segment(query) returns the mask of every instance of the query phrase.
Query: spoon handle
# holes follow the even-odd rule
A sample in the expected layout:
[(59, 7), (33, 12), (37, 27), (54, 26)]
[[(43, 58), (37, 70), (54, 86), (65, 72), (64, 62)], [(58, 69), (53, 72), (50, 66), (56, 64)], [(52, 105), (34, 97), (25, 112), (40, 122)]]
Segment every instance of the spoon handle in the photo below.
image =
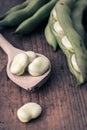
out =
[(0, 46), (7, 55), (9, 56), (13, 53), (11, 52), (14, 52), (15, 47), (12, 46), (2, 35), (1, 33), (0, 36)]

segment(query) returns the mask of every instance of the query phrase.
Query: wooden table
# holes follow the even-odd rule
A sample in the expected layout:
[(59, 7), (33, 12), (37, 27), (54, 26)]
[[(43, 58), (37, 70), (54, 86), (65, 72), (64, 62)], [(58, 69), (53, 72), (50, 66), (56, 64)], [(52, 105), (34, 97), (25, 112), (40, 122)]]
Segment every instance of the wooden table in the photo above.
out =
[[(51, 75), (49, 79), (46, 84), (45, 84), (37, 91), (33, 93), (30, 93), (13, 83), (7, 76), (6, 71), (7, 57), (5, 53), (0, 49), (0, 130), (87, 130), (87, 83), (83, 85), (79, 88), (76, 83), (76, 79), (74, 77), (70, 72), (68, 68), (66, 58), (61, 49), (58, 49), (57, 52), (53, 52), (52, 48), (48, 45), (44, 36), (44, 31), (45, 25), (43, 25), (43, 26), (32, 33), (26, 36), (22, 36), (16, 35), (13, 34), (14, 29), (8, 29), (4, 30), (3, 34), (8, 41), (12, 43), (15, 47), (25, 50), (31, 50), (36, 52), (41, 53), (48, 57), (50, 59), (52, 66), (52, 70)], [(39, 103), (42, 107), (43, 111), (40, 117), (28, 123), (21, 123), (18, 119), (16, 113), (19, 108), (24, 104), (28, 102), (35, 102)], [(0, 12), (4, 12), (8, 10), (11, 7), (17, 4), (22, 2), (24, 0), (0, 0)]]

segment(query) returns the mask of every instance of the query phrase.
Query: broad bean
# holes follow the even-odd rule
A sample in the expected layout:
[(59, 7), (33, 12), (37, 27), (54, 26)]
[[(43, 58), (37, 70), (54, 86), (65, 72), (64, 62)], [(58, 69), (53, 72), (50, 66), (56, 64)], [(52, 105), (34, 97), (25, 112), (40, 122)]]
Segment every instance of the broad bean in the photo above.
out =
[(31, 64), (29, 64), (28, 68), (28, 72), (33, 76), (39, 76), (45, 73), (50, 67), (50, 60), (49, 62), (48, 58), (44, 57), (37, 57), (36, 60), (35, 58)]
[(33, 119), (37, 118), (39, 115), (40, 117), (40, 115), (42, 111), (42, 109), (40, 105), (36, 103), (32, 102), (28, 103), (24, 105), (20, 108), (19, 108), (17, 112), (17, 116), (20, 121), (24, 123), (28, 122)]
[(16, 75), (22, 75), (24, 73), (25, 69), (27, 66), (29, 62), (29, 60), (27, 54), (23, 53), (19, 53), (21, 54), (16, 55), (13, 60), (10, 68), (11, 73), (15, 74)]
[(37, 56), (35, 52), (31, 51), (27, 51), (24, 53), (26, 53), (29, 59), (29, 63), (31, 63)]

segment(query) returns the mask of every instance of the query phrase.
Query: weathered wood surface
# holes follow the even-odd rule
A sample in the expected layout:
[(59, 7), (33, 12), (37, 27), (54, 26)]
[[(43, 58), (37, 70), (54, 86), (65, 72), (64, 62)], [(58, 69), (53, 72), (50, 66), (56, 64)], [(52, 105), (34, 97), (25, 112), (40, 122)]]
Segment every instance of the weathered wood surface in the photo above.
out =
[[(15, 47), (25, 50), (30, 50), (34, 51), (38, 53), (41, 53), (48, 57), (51, 61), (52, 66), (52, 70), (51, 75), (47, 83), (42, 86), (38, 91), (34, 93), (30, 93), (16, 85), (7, 77), (6, 70), (7, 57), (5, 53), (0, 49), (0, 130), (87, 130), (87, 82), (86, 84), (81, 86), (82, 87), (77, 87), (76, 81), (74, 77), (69, 71), (67, 64), (66, 58), (62, 51), (60, 49), (56, 52), (53, 52), (52, 48), (48, 45), (45, 39), (44, 34), (44, 27), (42, 27), (38, 29), (33, 33), (23, 37), (16, 35), (13, 34), (14, 29), (8, 29), (3, 32), (3, 34), (7, 40), (11, 42)], [(33, 120), (30, 122), (26, 124), (21, 123), (18, 119), (16, 115), (17, 110), (24, 104), (28, 102), (36, 102), (40, 104), (43, 108), (43, 111), (41, 116), (37, 119)], [(7, 11), (9, 8), (17, 4), (22, 2), (22, 0), (0, 0), (0, 13)]]

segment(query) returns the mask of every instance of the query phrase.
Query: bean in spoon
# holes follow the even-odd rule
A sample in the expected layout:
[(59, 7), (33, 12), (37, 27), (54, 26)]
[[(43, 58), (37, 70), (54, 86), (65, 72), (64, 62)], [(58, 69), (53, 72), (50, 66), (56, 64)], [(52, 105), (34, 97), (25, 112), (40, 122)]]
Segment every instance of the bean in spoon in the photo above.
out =
[[(38, 89), (40, 87), (46, 82), (50, 75), (51, 69), (51, 64), (49, 70), (47, 72), (40, 76), (35, 77), (28, 74), (26, 75), (18, 76), (11, 73), (10, 68), (12, 62), (14, 57), (18, 54), (24, 52), (24, 50), (19, 50), (21, 49), (16, 48), (11, 44), (0, 34), (0, 46), (7, 55), (8, 57), (7, 70), (7, 74), (8, 76), (14, 83), (23, 88), (30, 91), (34, 91)], [(37, 53), (38, 56), (40, 56), (44, 57), (44, 55)]]

